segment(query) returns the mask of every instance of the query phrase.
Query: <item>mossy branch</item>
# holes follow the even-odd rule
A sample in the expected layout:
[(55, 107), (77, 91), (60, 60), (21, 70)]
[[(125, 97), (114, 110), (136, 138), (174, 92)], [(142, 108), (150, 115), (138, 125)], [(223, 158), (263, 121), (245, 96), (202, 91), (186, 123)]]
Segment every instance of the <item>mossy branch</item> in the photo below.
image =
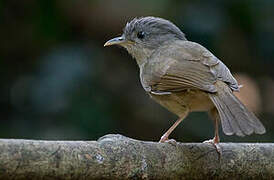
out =
[(96, 141), (48, 141), (30, 140), (0, 139), (0, 179), (106, 179), (243, 179), (274, 179), (274, 144), (268, 143), (221, 143), (222, 153), (220, 157), (213, 146), (209, 144), (197, 143), (179, 143), (175, 144), (140, 141), (129, 138), (119, 135), (107, 135)]

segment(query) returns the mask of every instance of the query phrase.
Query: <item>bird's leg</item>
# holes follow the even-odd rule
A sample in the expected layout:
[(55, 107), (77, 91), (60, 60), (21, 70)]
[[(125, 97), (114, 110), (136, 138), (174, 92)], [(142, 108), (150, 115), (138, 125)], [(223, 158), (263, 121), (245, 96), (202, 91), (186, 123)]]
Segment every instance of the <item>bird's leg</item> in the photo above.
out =
[[(221, 154), (221, 149), (219, 145), (220, 140), (218, 130), (218, 126), (214, 125), (216, 126), (215, 129), (215, 135), (213, 139), (207, 140), (202, 143), (209, 143), (213, 145), (216, 149), (219, 154)], [(217, 122), (216, 124), (218, 124)]]
[(175, 140), (169, 140), (168, 138), (169, 136), (172, 132), (180, 123), (184, 118), (180, 118), (167, 130), (161, 138), (159, 142), (163, 143), (164, 142), (174, 141), (173, 142), (175, 141), (176, 142)]
[(209, 143), (213, 145), (216, 149), (219, 154), (221, 154), (221, 147), (219, 145), (220, 140), (219, 135), (219, 116), (217, 112), (218, 111), (214, 109), (214, 111), (213, 109), (210, 113), (214, 119), (215, 131), (215, 135), (213, 139), (207, 140), (202, 143)]

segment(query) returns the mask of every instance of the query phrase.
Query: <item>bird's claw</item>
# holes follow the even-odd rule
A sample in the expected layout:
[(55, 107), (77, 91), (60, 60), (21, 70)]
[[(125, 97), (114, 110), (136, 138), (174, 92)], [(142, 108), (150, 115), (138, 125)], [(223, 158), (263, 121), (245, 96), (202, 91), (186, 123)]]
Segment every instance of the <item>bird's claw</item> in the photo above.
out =
[(177, 143), (175, 139), (168, 139), (168, 136), (164, 135), (163, 135), (160, 140), (159, 143), (170, 143), (168, 144), (176, 145)]
[(176, 145), (177, 143), (175, 139), (168, 139), (164, 141), (159, 140), (161, 141), (158, 142), (163, 143), (168, 143), (172, 145)]
[(222, 153), (222, 151), (218, 141), (217, 140), (216, 141), (214, 137), (213, 139), (207, 140), (202, 143), (208, 143), (212, 144), (215, 148), (218, 154), (221, 155)]

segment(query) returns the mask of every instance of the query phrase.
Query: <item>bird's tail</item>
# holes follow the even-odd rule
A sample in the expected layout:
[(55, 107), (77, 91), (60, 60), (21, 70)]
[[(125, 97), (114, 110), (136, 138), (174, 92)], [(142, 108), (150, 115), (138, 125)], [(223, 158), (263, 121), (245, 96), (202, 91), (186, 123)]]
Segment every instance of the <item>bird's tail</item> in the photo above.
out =
[(243, 105), (237, 97), (233, 94), (231, 90), (225, 83), (221, 82), (216, 82), (216, 86), (218, 90), (216, 94), (210, 94), (210, 98), (214, 104), (217, 109), (220, 116), (223, 132), (227, 135), (231, 135), (235, 134), (239, 136), (243, 136), (253, 134), (251, 133), (261, 134), (265, 133), (265, 129), (264, 127), (258, 118)]

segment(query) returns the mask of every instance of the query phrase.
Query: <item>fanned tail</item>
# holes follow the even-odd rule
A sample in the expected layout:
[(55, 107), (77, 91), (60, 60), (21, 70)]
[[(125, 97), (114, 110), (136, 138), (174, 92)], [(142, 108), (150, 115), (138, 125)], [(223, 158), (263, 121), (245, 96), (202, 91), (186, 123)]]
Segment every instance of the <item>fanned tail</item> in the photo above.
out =
[(221, 82), (216, 82), (216, 86), (218, 90), (216, 94), (210, 94), (210, 98), (219, 112), (221, 122), (223, 131), (226, 135), (231, 135), (235, 134), (239, 136), (243, 136), (253, 134), (251, 133), (261, 134), (265, 133), (265, 129), (263, 125), (258, 118), (243, 105), (237, 97), (233, 94), (231, 90), (225, 83)]

